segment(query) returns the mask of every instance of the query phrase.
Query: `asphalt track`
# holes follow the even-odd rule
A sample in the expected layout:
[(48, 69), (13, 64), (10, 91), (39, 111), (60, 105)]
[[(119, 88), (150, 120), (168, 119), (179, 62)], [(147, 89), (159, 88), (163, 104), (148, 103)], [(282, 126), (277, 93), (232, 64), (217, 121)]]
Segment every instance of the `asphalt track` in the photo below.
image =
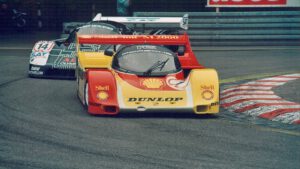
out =
[[(29, 50), (16, 50), (1, 48), (0, 53), (0, 168), (45, 169), (74, 169), (115, 168), (171, 169), (175, 168), (202, 169), (284, 169), (298, 169), (300, 165), (300, 130), (299, 125), (289, 125), (235, 114), (222, 109), (218, 116), (198, 116), (183, 114), (166, 113), (162, 114), (126, 114), (116, 117), (98, 117), (87, 115), (76, 96), (74, 81), (64, 80), (36, 79), (27, 77)], [(300, 50), (295, 49), (251, 50), (215, 50), (197, 52), (198, 60), (208, 67), (213, 67), (217, 69), (222, 80), (222, 88), (262, 76), (291, 72), (300, 72)], [(286, 99), (299, 102), (299, 79), (276, 89), (277, 94)]]

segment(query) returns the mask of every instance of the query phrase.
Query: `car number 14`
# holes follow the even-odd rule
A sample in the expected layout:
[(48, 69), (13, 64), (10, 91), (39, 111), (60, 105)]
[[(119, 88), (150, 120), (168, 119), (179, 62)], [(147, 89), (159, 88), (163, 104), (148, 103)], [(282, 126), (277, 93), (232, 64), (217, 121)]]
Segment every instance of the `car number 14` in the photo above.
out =
[(39, 41), (41, 42), (37, 42), (34, 47), (34, 51), (37, 52), (50, 52), (51, 50), (54, 46), (54, 42), (50, 41)]

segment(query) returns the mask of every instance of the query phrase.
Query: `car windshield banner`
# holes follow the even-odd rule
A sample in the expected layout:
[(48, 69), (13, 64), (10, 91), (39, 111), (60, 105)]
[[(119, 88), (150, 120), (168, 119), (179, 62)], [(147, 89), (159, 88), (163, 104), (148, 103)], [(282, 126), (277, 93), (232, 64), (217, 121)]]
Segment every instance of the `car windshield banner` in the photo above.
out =
[(208, 6), (211, 7), (277, 7), (275, 6), (281, 7), (285, 7), (289, 6), (291, 7), (295, 7), (300, 5), (300, 0), (207, 0)]

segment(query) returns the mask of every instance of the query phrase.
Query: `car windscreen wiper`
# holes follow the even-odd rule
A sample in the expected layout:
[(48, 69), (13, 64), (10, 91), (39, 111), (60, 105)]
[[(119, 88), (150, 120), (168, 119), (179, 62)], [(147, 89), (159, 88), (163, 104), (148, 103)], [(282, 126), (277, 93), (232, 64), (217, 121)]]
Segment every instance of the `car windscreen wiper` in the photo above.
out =
[(169, 58), (164, 61), (160, 61), (160, 60), (154, 63), (148, 70), (143, 73), (145, 75), (150, 75), (154, 70), (159, 69), (160, 69), (160, 71), (163, 69), (167, 62), (168, 62)]

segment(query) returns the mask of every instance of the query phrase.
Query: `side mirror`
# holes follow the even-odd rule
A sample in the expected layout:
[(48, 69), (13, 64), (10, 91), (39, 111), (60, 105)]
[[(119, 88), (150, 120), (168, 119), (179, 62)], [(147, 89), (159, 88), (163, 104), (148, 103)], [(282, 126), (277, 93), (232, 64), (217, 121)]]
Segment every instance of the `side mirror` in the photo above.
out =
[(107, 49), (104, 51), (104, 55), (109, 56), (113, 56), (114, 52), (113, 49)]
[(185, 47), (183, 46), (179, 46), (178, 51), (178, 56), (183, 56), (185, 52)]

